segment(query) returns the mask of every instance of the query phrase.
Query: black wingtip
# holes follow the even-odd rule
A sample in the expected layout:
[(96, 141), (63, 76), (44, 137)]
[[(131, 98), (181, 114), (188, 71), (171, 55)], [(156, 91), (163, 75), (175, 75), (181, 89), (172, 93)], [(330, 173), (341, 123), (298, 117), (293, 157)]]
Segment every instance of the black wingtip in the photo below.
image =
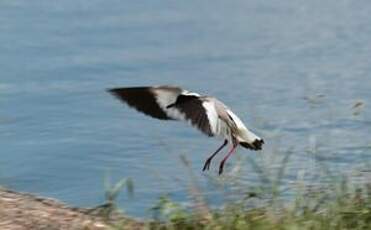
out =
[(117, 94), (118, 88), (108, 88), (107, 87), (106, 92), (114, 95)]
[(117, 98), (121, 100), (123, 100), (124, 96), (125, 94), (126, 96), (126, 89), (124, 88), (108, 88), (107, 87), (106, 92)]

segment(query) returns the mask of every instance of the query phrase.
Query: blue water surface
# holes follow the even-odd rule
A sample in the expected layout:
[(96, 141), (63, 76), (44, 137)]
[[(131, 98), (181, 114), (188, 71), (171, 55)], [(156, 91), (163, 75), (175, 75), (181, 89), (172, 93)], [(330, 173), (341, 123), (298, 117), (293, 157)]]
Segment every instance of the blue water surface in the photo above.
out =
[[(128, 177), (133, 179), (135, 186), (134, 198), (129, 198), (124, 192), (120, 197), (120, 204), (130, 216), (149, 216), (148, 210), (161, 194), (168, 194), (177, 201), (188, 202), (191, 174), (179, 158), (183, 153), (191, 164), (191, 172), (210, 203), (217, 205), (224, 197), (208, 177), (214, 177), (227, 187), (229, 179), (237, 177), (248, 186), (259, 184), (259, 177), (251, 160), (273, 177), (282, 159), (288, 152), (292, 152), (283, 185), (289, 188), (300, 178), (310, 181), (318, 179), (323, 163), (333, 172), (349, 174), (368, 167), (371, 160), (371, 75), (371, 2), (366, 0), (292, 1), (265, 1), (253, 0), (223, 1), (219, 0), (197, 1), (135, 1), (67, 0), (61, 1), (39, 0), (1, 0), (0, 8), (0, 184), (18, 190), (56, 198), (73, 205), (88, 207), (100, 204), (104, 199), (104, 177), (108, 173), (113, 181)], [(266, 140), (264, 151), (258, 153), (240, 149), (227, 165), (224, 177), (217, 177), (217, 167), (222, 155), (213, 162), (210, 172), (204, 173), (200, 171), (207, 156), (221, 144), (221, 140), (211, 139), (182, 123), (154, 120), (124, 106), (104, 91), (109, 87), (172, 84), (205, 94), (215, 95), (231, 107), (250, 128)], [(358, 101), (364, 105), (353, 108)]]

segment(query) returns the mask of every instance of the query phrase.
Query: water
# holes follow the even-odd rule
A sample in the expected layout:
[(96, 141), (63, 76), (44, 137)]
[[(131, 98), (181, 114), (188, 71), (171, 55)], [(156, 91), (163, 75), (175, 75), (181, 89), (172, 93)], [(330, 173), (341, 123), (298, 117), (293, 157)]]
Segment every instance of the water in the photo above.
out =
[[(38, 1), (2, 0), (0, 4), (0, 120), (0, 184), (22, 191), (31, 192), (60, 199), (72, 205), (93, 206), (102, 202), (104, 193), (103, 178), (109, 172), (113, 180), (131, 176), (135, 184), (135, 197), (130, 199), (122, 193), (120, 203), (130, 215), (147, 216), (147, 211), (160, 195), (167, 193), (180, 202), (187, 202), (189, 174), (179, 158), (179, 154), (185, 154), (198, 181), (208, 191), (209, 201), (216, 204), (220, 198), (206, 179), (206, 175), (216, 175), (219, 158), (211, 165), (212, 170), (206, 174), (201, 172), (204, 159), (222, 142), (207, 137), (181, 123), (153, 120), (125, 107), (104, 91), (110, 87), (161, 84), (174, 84), (199, 92), (217, 96), (232, 108), (249, 126), (266, 140), (265, 150), (261, 153), (239, 150), (226, 167), (226, 175), (238, 167), (238, 158), (247, 156), (269, 171), (276, 169), (287, 151), (293, 151), (285, 180), (288, 185), (296, 180), (298, 174), (311, 181), (320, 167), (309, 152), (317, 152), (319, 158), (334, 172), (348, 173), (367, 166), (371, 159), (371, 108), (369, 104), (371, 96), (371, 26), (371, 3), (367, 1), (238, 1), (231, 2), (221, 1), (104, 1), (92, 0)], [(252, 164), (242, 163), (241, 179), (248, 185), (258, 183)], [(360, 100), (366, 104), (358, 116), (353, 116), (352, 104)]]

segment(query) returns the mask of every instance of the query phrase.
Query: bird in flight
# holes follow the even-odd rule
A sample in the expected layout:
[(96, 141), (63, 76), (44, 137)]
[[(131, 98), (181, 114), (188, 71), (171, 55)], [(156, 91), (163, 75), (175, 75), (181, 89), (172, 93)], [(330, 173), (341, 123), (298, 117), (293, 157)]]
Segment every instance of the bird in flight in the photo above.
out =
[(208, 96), (203, 96), (193, 92), (190, 92), (179, 87), (167, 86), (132, 87), (126, 88), (117, 88), (109, 89), (108, 91), (122, 101), (141, 112), (152, 117), (163, 120), (177, 120), (186, 121), (210, 137), (215, 136), (222, 137), (224, 140), (223, 144), (211, 155), (207, 159), (204, 164), (203, 171), (208, 170), (212, 159), (229, 143), (232, 145), (230, 150), (220, 163), (219, 168), (219, 176), (223, 171), (224, 165), (228, 158), (235, 152), (236, 148), (240, 145), (245, 148), (253, 150), (261, 150), (264, 140), (246, 128), (242, 121), (224, 104), (219, 100), (214, 97)]

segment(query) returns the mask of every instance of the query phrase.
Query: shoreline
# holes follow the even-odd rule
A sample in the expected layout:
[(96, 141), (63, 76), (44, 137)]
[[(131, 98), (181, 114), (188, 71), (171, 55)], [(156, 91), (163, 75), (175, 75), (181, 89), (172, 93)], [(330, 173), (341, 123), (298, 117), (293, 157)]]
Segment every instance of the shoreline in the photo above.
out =
[(94, 209), (74, 207), (55, 199), (36, 195), (29, 193), (19, 192), (0, 186), (0, 229), (2, 230), (45, 229), (80, 229), (93, 230), (112, 229), (112, 223), (119, 221), (131, 229), (140, 229), (143, 227), (144, 223), (134, 219), (126, 217), (121, 214), (115, 214), (113, 219), (107, 219), (93, 211)]
[[(161, 197), (155, 207), (154, 219), (142, 220), (127, 216), (116, 209), (115, 203), (107, 203), (94, 208), (88, 208), (74, 207), (57, 200), (28, 193), (24, 193), (0, 187), (0, 230), (10, 230), (36, 229), (40, 230), (75, 229), (91, 230), (112, 229), (161, 229), (165, 230), (182, 229), (251, 229), (255, 230), (272, 229), (319, 229), (323, 230), (334, 229), (368, 229), (371, 224), (371, 184), (367, 183), (361, 186), (352, 186), (349, 181), (343, 180), (329, 186), (314, 188), (309, 188), (298, 193), (294, 201), (287, 203), (278, 197), (274, 190), (248, 194), (246, 198), (237, 202), (225, 202), (222, 208), (213, 209), (201, 200), (198, 193), (191, 192), (192, 207), (190, 210), (166, 197)], [(265, 200), (264, 195), (270, 196)]]

